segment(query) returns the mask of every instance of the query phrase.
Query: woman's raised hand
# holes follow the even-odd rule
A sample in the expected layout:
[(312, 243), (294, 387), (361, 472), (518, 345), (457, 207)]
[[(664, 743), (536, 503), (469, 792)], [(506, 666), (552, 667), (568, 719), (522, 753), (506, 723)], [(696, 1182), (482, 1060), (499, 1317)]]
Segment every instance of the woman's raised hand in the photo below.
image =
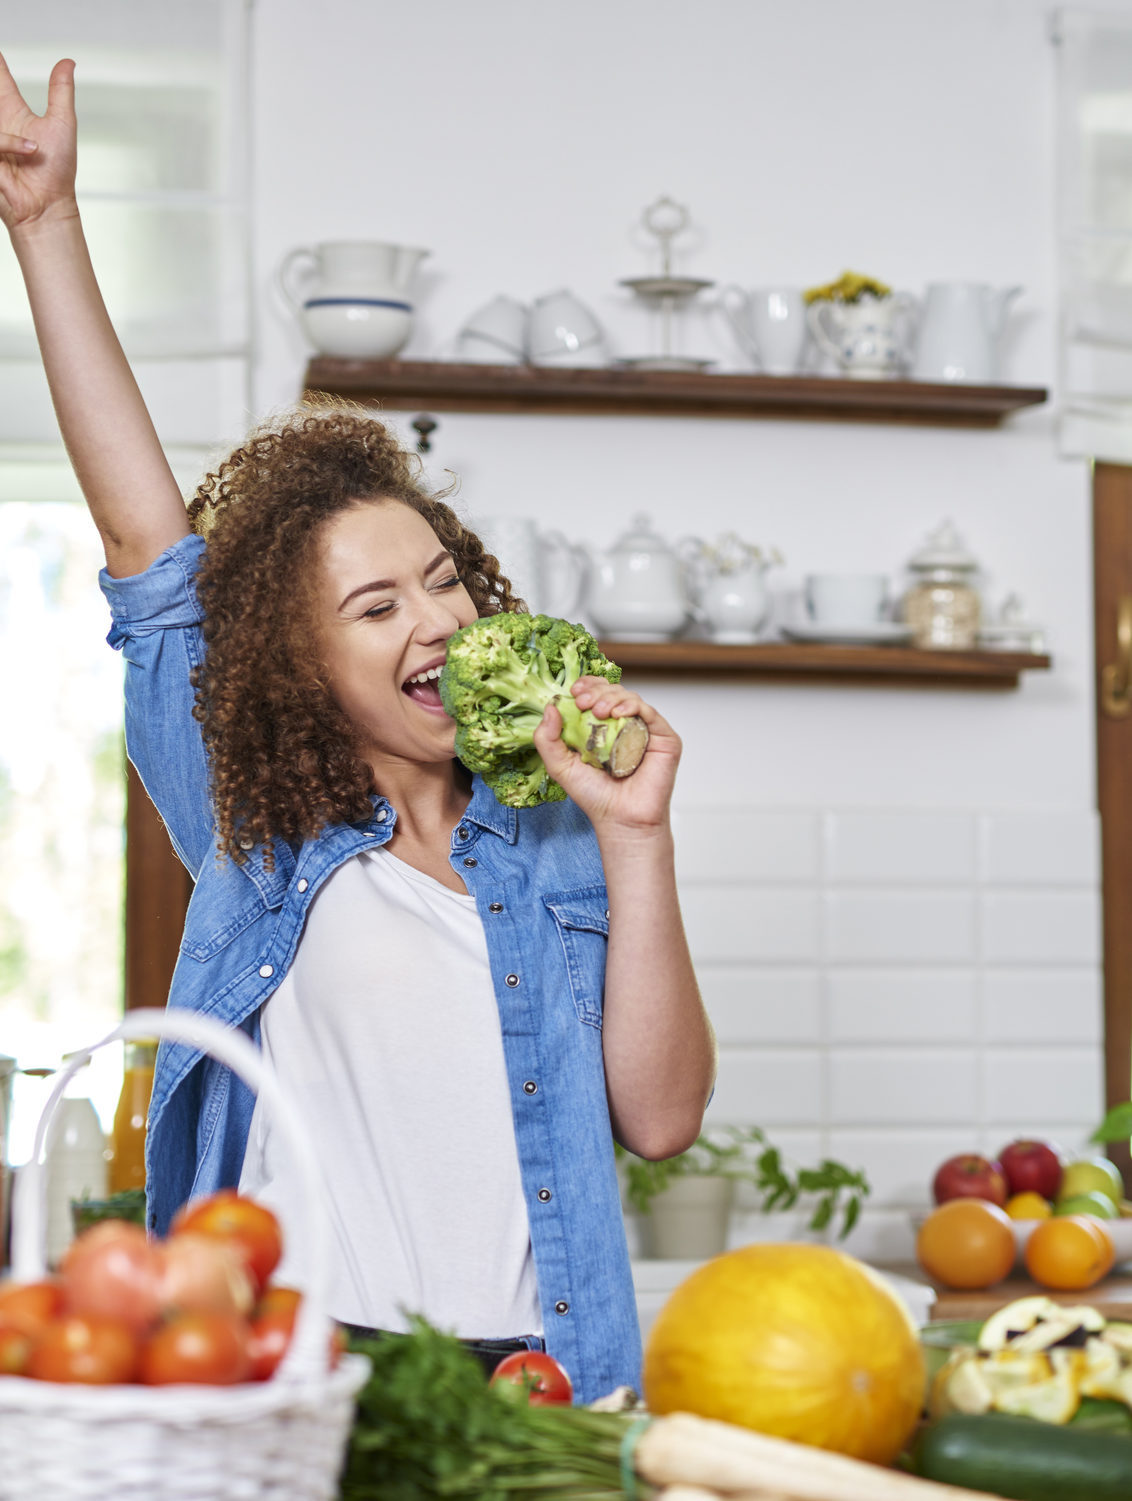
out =
[(76, 127), (74, 104), (74, 62), (68, 59), (57, 62), (50, 76), (46, 114), (40, 116), (30, 109), (13, 80), (4, 58), (0, 55), (0, 218), (10, 231), (54, 215), (75, 215)]
[(649, 742), (643, 759), (633, 775), (617, 780), (603, 770), (584, 764), (579, 755), (561, 742), (561, 716), (553, 704), (549, 705), (532, 739), (549, 773), (589, 817), (598, 835), (650, 836), (667, 830), (671, 794), (682, 747), (679, 738), (661, 715), (635, 693), (599, 677), (585, 676), (574, 682), (570, 690), (580, 708), (590, 710), (600, 719), (640, 715), (649, 729)]

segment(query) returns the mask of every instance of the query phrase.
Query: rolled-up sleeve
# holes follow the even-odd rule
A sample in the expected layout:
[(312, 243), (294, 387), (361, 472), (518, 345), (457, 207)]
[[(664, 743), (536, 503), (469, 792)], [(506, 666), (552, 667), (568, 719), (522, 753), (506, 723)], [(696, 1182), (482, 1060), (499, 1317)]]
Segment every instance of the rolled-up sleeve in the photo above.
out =
[(162, 553), (144, 573), (116, 579), (103, 570), (98, 580), (111, 608), (112, 626), (106, 640), (125, 657), (125, 726), (127, 753), (165, 824), (176, 852), (194, 878), (213, 851), (214, 839), (207, 761), (199, 724), (191, 715), (195, 697), (189, 673), (203, 661), (202, 613), (194, 581), (205, 546), (201, 538), (190, 534)]

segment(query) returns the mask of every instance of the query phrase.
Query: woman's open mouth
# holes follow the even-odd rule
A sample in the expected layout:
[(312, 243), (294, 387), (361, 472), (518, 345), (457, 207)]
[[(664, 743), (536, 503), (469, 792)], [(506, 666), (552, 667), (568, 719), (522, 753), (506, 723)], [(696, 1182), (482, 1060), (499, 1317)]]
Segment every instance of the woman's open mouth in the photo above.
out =
[(415, 702), (428, 709), (444, 712), (439, 690), (439, 679), (442, 669), (442, 664), (427, 669), (407, 679), (402, 686), (402, 691)]

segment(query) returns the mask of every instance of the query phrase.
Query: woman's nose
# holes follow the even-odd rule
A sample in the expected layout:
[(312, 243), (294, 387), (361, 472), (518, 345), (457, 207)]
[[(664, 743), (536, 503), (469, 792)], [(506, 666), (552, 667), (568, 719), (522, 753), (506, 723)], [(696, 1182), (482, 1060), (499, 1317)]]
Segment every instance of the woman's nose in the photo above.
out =
[(423, 642), (446, 641), (462, 624), (455, 600), (450, 597), (430, 595), (426, 597), (418, 625), (419, 639)]

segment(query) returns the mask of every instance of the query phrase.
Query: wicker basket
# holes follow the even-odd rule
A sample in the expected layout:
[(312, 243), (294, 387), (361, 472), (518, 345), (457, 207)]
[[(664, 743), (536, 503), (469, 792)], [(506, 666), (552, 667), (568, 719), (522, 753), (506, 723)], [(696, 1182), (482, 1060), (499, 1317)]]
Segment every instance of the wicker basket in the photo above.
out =
[(356, 1395), (371, 1369), (364, 1357), (347, 1355), (329, 1371), (327, 1216), (317, 1211), (321, 1193), (317, 1163), (293, 1113), (258, 1051), (241, 1032), (187, 1011), (134, 1010), (108, 1037), (74, 1057), (57, 1082), (40, 1119), (31, 1161), (19, 1175), (13, 1209), (13, 1277), (30, 1281), (44, 1276), (45, 1174), (42, 1160), (48, 1123), (71, 1075), (98, 1048), (119, 1040), (157, 1036), (199, 1048), (227, 1065), (265, 1098), (298, 1168), (311, 1212), (283, 1230), (304, 1245), (309, 1273), (292, 1343), (272, 1380), (236, 1386), (80, 1386), (0, 1376), (0, 1501), (254, 1501), (330, 1501), (335, 1496)]

